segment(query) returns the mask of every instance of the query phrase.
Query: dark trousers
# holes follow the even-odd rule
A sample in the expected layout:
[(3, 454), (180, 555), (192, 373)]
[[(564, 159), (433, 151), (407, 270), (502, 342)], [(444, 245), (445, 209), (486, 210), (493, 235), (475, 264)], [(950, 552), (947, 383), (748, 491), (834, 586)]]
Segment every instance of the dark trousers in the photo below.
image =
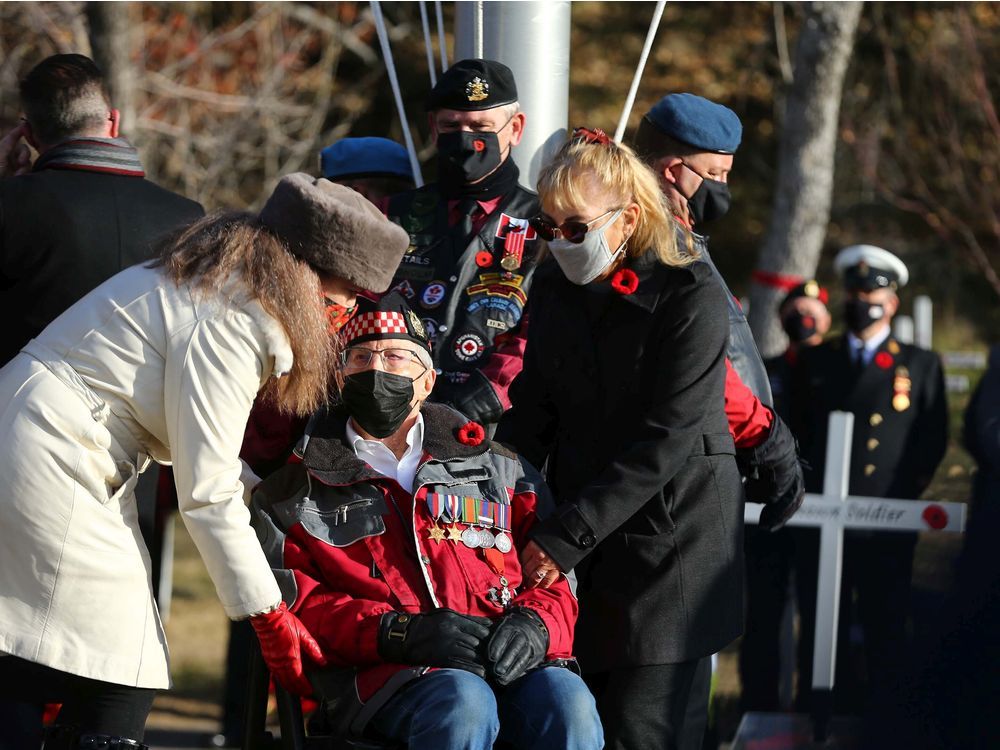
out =
[[(144, 735), (145, 722), (151, 709), (156, 690), (124, 686), (90, 679), (67, 673), (13, 656), (0, 657), (0, 701), (11, 702), (18, 701), (32, 704), (63, 703), (56, 722), (59, 726), (72, 727), (83, 733), (108, 735), (141, 741)], [(25, 737), (30, 736), (31, 727), (25, 729)]]
[[(906, 624), (909, 612), (915, 534), (886, 532), (845, 532), (834, 694), (834, 709), (840, 712), (862, 714), (871, 704), (882, 704), (899, 680), (905, 665), (908, 643)], [(801, 622), (798, 658), (799, 688), (796, 703), (797, 711), (810, 711), (818, 558), (818, 530), (795, 528), (797, 583)], [(853, 653), (850, 631), (853, 622), (861, 625), (864, 641), (863, 662)]]
[(746, 584), (746, 624), (739, 655), (739, 669), (742, 687), (741, 701), (742, 711), (758, 711), (775, 712), (781, 710), (779, 695), (780, 671), (780, 639), (783, 614), (790, 599), (789, 589), (795, 551), (794, 540), (790, 529), (769, 532), (747, 525), (745, 532)]
[(642, 666), (618, 669), (584, 676), (597, 700), (598, 711), (604, 726), (606, 749), (612, 750), (701, 750), (707, 721), (711, 676), (711, 656), (675, 664)]

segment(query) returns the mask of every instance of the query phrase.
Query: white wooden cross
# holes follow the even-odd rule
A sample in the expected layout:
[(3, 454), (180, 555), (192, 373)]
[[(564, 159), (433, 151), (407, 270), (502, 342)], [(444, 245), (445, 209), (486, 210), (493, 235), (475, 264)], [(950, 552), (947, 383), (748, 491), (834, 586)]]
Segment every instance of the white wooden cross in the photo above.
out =
[[(935, 531), (964, 532), (967, 508), (963, 503), (859, 497), (848, 495), (850, 460), (854, 415), (846, 412), (831, 412), (829, 420), (824, 487), (822, 495), (807, 494), (801, 509), (788, 521), (789, 526), (820, 527), (820, 539), (812, 686), (813, 691), (832, 691), (834, 684), (842, 568), (844, 529), (865, 529), (889, 531)], [(763, 505), (747, 503), (745, 511), (745, 523), (757, 524)], [(819, 735), (825, 731), (820, 727), (816, 727)]]

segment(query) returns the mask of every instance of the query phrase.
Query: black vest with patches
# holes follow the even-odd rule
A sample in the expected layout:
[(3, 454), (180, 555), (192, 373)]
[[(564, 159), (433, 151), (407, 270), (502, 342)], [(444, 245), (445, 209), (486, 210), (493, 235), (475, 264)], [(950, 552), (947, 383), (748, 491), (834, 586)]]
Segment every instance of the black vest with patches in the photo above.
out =
[[(394, 278), (392, 288), (402, 293), (422, 320), (431, 338), (434, 363), (444, 377), (454, 383), (463, 383), (471, 373), (483, 365), (495, 348), (497, 337), (517, 328), (520, 323), (536, 266), (539, 241), (526, 222), (540, 211), (537, 195), (519, 186), (502, 198), (478, 232), (468, 237), (458, 237), (460, 230), (448, 224), (448, 201), (434, 183), (391, 198), (387, 213), (389, 218), (409, 232), (411, 243)], [(523, 254), (517, 268), (506, 269), (500, 265), (505, 253), (518, 247), (522, 241), (519, 235), (523, 235)]]

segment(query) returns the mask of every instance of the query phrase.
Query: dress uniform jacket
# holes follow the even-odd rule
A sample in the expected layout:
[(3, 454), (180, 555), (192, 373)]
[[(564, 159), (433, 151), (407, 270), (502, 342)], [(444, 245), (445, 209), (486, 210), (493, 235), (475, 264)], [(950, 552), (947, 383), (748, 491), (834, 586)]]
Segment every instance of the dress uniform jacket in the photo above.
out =
[(629, 262), (640, 282), (632, 295), (574, 285), (553, 264), (546, 264), (530, 305), (532, 324), (523, 370), (512, 388), (512, 406), (498, 428), (497, 439), (512, 445), (532, 463), (547, 464), (547, 478), (557, 502), (556, 513), (533, 532), (533, 537), (564, 570), (577, 567), (581, 613), (577, 629), (577, 653), (584, 671), (686, 661), (716, 652), (741, 633), (743, 605), (743, 493), (723, 404), (728, 324), (724, 296), (708, 265), (699, 261), (685, 268), (670, 268), (658, 262), (652, 252)]
[[(577, 603), (565, 577), (548, 589), (523, 589), (518, 555), (540, 513), (551, 512), (551, 500), (538, 472), (501, 446), (485, 441), (478, 445), (462, 444), (455, 434), (468, 420), (447, 406), (425, 403), (423, 453), (411, 492), (377, 472), (355, 454), (344, 433), (348, 417), (341, 407), (309, 428), (302, 463), (289, 465), (263, 482), (253, 496), (254, 520), (290, 606), (321, 645), (332, 666), (342, 667), (337, 698), (344, 698), (340, 720), (358, 719), (355, 731), (404, 683), (428, 669), (384, 662), (376, 649), (381, 615), (391, 611), (418, 613), (444, 607), (466, 614), (497, 618), (504, 613), (504, 585), (513, 599), (508, 604), (530, 608), (542, 618), (549, 632), (548, 661), (571, 657)], [(505, 552), (472, 548), (453, 537), (472, 526), (445, 509), (443, 518), (432, 515), (431, 507), (445, 507), (446, 496), (487, 508), (490, 515), (499, 507), (507, 511), (506, 535), (514, 544)], [(338, 684), (327, 675), (320, 684)], [(492, 534), (505, 526), (493, 524)]]
[[(805, 474), (808, 491), (822, 491), (829, 412), (836, 410), (854, 413), (849, 489), (851, 496), (915, 499), (926, 489), (947, 448), (948, 418), (942, 369), (937, 355), (888, 337), (865, 366), (855, 366), (845, 337), (802, 350), (793, 374), (792, 413), (803, 456), (813, 469)], [(867, 683), (875, 703), (887, 699), (902, 674), (906, 658), (906, 628), (916, 533), (906, 532), (852, 530), (845, 533), (836, 693), (837, 710), (858, 711), (866, 709), (866, 687), (851, 655), (850, 629), (854, 619), (863, 626)], [(797, 581), (802, 623), (799, 651), (799, 685), (811, 685), (813, 639), (818, 558), (817, 532), (807, 529), (795, 529)], [(799, 690), (799, 708), (805, 711), (805, 691)]]
[(919, 497), (929, 484), (947, 448), (948, 417), (942, 368), (937, 354), (896, 341), (891, 335), (877, 350), (868, 364), (860, 369), (854, 366), (846, 338), (839, 338), (801, 351), (794, 377), (793, 406), (794, 431), (800, 443), (802, 456), (813, 469), (806, 475), (807, 491), (822, 492), (825, 463), (828, 416), (835, 409), (855, 414), (850, 471), (850, 495), (909, 499)]
[(280, 592), (249, 522), (241, 477), (250, 478), (237, 455), (254, 395), (271, 375), (289, 371), (293, 356), (282, 327), (234, 282), (226, 294), (197, 294), (166, 279), (158, 269), (136, 266), (112, 277), (56, 319), (0, 372), (0, 429), (8, 442), (0, 462), (0, 651), (77, 675), (128, 686), (164, 688), (169, 686), (167, 648), (151, 589), (150, 558), (139, 531), (134, 489), (137, 473), (152, 459), (174, 465), (180, 513), (211, 575), (227, 615), (234, 619), (265, 611), (280, 602)]
[(68, 307), (117, 272), (151, 258), (157, 240), (178, 227), (202, 217), (201, 205), (164, 189), (143, 178), (76, 169), (64, 170), (43, 168), (29, 174), (0, 181), (0, 320), (5, 321), (0, 334), (0, 365), (5, 364), (31, 339)]
[[(523, 316), (535, 269), (538, 241), (535, 233), (526, 222), (540, 211), (537, 194), (519, 187), (501, 198), (498, 206), (471, 237), (457, 237), (458, 229), (448, 224), (448, 201), (434, 184), (393, 197), (386, 214), (410, 234), (411, 246), (403, 258), (392, 287), (403, 294), (420, 317), (431, 339), (433, 361), (440, 374), (433, 399), (454, 404), (470, 418), (489, 425), (497, 422), (509, 404), (508, 387), (521, 369), (526, 332)], [(506, 252), (522, 253), (518, 266), (509, 271), (500, 265)]]

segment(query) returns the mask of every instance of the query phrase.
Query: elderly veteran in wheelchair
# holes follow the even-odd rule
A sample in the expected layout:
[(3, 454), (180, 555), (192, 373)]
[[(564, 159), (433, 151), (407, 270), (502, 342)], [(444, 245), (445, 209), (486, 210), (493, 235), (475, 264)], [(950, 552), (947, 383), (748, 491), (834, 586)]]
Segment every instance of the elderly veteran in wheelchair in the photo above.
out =
[(513, 747), (580, 750), (603, 747), (603, 732), (591, 694), (577, 672), (571, 649), (578, 604), (567, 577), (560, 574), (547, 588), (523, 581), (518, 555), (537, 519), (552, 503), (538, 472), (506, 449), (486, 439), (483, 428), (447, 406), (425, 402), (435, 383), (427, 332), (401, 296), (394, 293), (360, 311), (343, 329), (342, 404), (314, 417), (300, 450), (302, 462), (290, 464), (259, 486), (253, 500), (255, 523), (290, 607), (319, 642), (331, 668), (310, 674), (333, 733), (405, 744), (410, 748), (488, 749), (498, 741)]

